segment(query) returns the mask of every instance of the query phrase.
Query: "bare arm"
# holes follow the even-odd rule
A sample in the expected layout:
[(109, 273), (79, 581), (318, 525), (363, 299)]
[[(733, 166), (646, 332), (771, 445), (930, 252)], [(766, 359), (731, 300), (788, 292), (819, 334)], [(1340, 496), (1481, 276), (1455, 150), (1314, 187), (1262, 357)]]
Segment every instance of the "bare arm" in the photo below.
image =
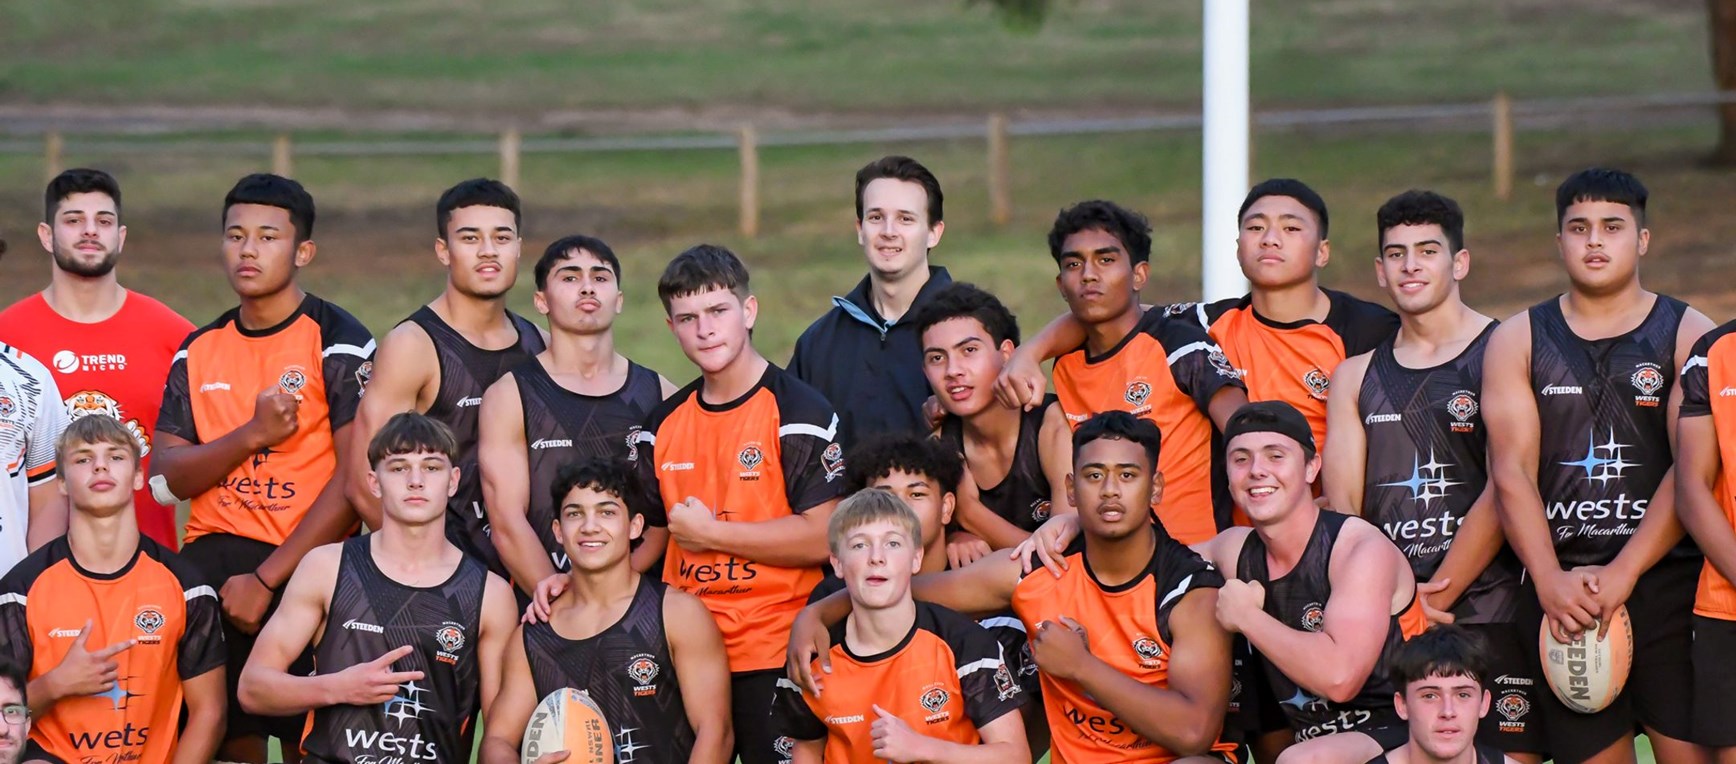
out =
[(1469, 587), (1495, 559), (1504, 544), (1499, 515), (1495, 506), (1496, 492), (1493, 486), (1487, 486), (1468, 510), (1464, 520), (1455, 532), (1448, 550), (1429, 583), (1446, 583), (1442, 590), (1424, 595), (1433, 609), (1444, 612), (1450, 610)]
[[(1242, 632), (1256, 649), (1284, 675), (1306, 690), (1335, 702), (1347, 702), (1361, 689), (1376, 664), (1388, 632), (1395, 594), (1394, 585), (1401, 575), (1408, 579), (1411, 575), (1399, 552), (1373, 527), (1350, 520), (1343, 531), (1346, 536), (1354, 534), (1347, 548), (1334, 555), (1328, 569), (1332, 591), (1321, 632), (1310, 632), (1290, 628), (1260, 609), (1264, 599), (1236, 609), (1236, 616), (1229, 625)], [(1226, 590), (1239, 584), (1230, 582)]]
[(1334, 384), (1330, 388), (1327, 413), (1327, 430), (1331, 435), (1326, 444), (1323, 472), (1324, 494), (1333, 509), (1346, 514), (1363, 515), (1362, 501), (1366, 483), (1367, 441), (1359, 408), (1359, 397), (1370, 354), (1364, 354), (1344, 360), (1333, 373)]
[(1095, 656), (1089, 656), (1077, 671), (1076, 684), (1141, 736), (1181, 756), (1206, 754), (1219, 737), (1229, 700), (1231, 667), (1230, 636), (1216, 621), (1217, 590), (1198, 589), (1186, 594), (1171, 612), (1172, 650), (1167, 688), (1145, 684), (1121, 672)]
[[(828, 560), (827, 524), (839, 500), (831, 500), (798, 514), (759, 522), (711, 522), (706, 524), (705, 547), (765, 564), (783, 567), (808, 567), (821, 565)], [(672, 532), (674, 527), (676, 510), (670, 511)]]
[(1020, 562), (1003, 554), (990, 554), (963, 568), (917, 575), (912, 578), (911, 591), (913, 597), (967, 614), (985, 614), (1005, 609), (1009, 606), (1021, 575)]
[(663, 376), (659, 375), (659, 380), (662, 399), (666, 400), (674, 394), (679, 391), (679, 387), (675, 385)]
[(366, 477), (371, 468), (366, 459), (367, 446), (377, 431), (395, 414), (407, 411), (425, 411), (432, 401), (438, 382), (439, 361), (432, 341), (421, 327), (411, 322), (403, 322), (393, 329), (380, 341), (375, 354), (373, 372), (356, 412), (353, 435), (356, 445), (351, 459), (343, 463), (350, 470), (345, 492), (356, 511), (371, 528), (380, 528), (382, 520), (380, 500), (369, 490)]
[(226, 731), (227, 693), (224, 668), (220, 666), (196, 677), (182, 680), (185, 709), (184, 726), (179, 735), (172, 760), (173, 764), (203, 764), (212, 761)]
[(521, 764), (520, 751), (523, 735), (538, 701), (522, 638), (522, 626), (512, 630), (502, 658), (502, 677), (499, 691), (492, 705), (484, 710), (484, 736), (479, 753), (481, 764)]
[(529, 521), (528, 513), (531, 500), (530, 471), (523, 410), (517, 386), (509, 371), (487, 389), (482, 398), (479, 414), (478, 454), (484, 503), (491, 528), (491, 538), (506, 568), (521, 589), (531, 593), (537, 583), (557, 572), (549, 555)]
[(1015, 710), (1004, 714), (978, 729), (980, 744), (963, 744), (930, 737), (920, 747), (922, 751), (919, 761), (935, 764), (1028, 764), (1032, 760), (1021, 714)]
[(253, 419), (249, 422), (217, 439), (203, 444), (194, 444), (176, 435), (159, 430), (154, 434), (151, 473), (165, 477), (172, 494), (185, 499), (198, 496), (218, 485), (246, 460), (268, 445), (267, 437), (259, 432)]
[(517, 603), (510, 585), (494, 573), (487, 574), (480, 621), (480, 642), (478, 650), (481, 698), (481, 707), (484, 719), (488, 718), (488, 710), (498, 698), (502, 683), (503, 668), (502, 663), (511, 638), (516, 632), (519, 619)]
[(334, 543), (307, 554), (307, 564), (298, 569), (287, 585), (278, 608), (258, 635), (252, 652), (239, 680), (237, 695), (244, 708), (250, 713), (278, 716), (299, 714), (336, 703), (328, 685), (329, 673), (308, 677), (289, 674), (288, 667), (314, 640), (323, 624), (330, 596), (335, 586), (342, 548)]
[(1721, 460), (1714, 419), (1710, 416), (1680, 418), (1677, 429), (1677, 458), (1675, 464), (1677, 484), (1677, 511), (1681, 522), (1718, 573), (1726, 579), (1736, 581), (1736, 534), (1715, 492)]
[(1050, 406), (1045, 413), (1039, 436), (1039, 455), (1043, 472), (1050, 488), (1051, 517), (1073, 513), (1077, 510), (1070, 503), (1066, 486), (1066, 479), (1073, 469), (1072, 430), (1059, 403)]
[(815, 740), (796, 740), (792, 749), (792, 764), (823, 764), (826, 739), (822, 738)]
[(43, 481), (28, 488), (28, 519), (26, 529), (27, 550), (33, 551), (66, 533), (68, 526), (68, 499), (60, 490), (61, 480), (57, 478)]
[(348, 500), (346, 488), (347, 468), (355, 445), (350, 436), (351, 423), (338, 428), (333, 435), (337, 469), (318, 495), (302, 520), (284, 541), (257, 569), (258, 576), (275, 588), (281, 588), (298, 566), (304, 556), (315, 547), (337, 541), (345, 537), (355, 525), (357, 518)]
[(986, 542), (992, 550), (1015, 547), (1030, 535), (1006, 520), (982, 503), (976, 483), (967, 465), (956, 494), (957, 502), (956, 518), (963, 529)]
[(1214, 393), (1211, 399), (1206, 412), (1216, 428), (1221, 432), (1227, 425), (1229, 418), (1240, 408), (1249, 402), (1246, 390), (1242, 388), (1233, 386), (1225, 386)]
[(671, 588), (666, 591), (663, 606), (669, 645), (688, 720), (695, 733), (695, 741), (688, 761), (694, 764), (726, 764), (733, 760), (734, 742), (731, 714), (730, 691), (731, 681), (722, 636), (710, 611), (697, 598)]

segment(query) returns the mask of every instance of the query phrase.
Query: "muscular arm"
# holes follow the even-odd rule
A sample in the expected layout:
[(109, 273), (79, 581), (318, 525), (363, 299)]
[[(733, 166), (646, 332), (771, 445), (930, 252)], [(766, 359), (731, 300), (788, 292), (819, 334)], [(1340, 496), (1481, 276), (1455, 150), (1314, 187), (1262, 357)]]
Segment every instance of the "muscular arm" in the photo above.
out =
[(307, 555), (308, 564), (300, 567), (288, 583), (278, 609), (258, 635), (252, 652), (239, 680), (238, 699), (248, 712), (261, 715), (286, 716), (305, 713), (335, 703), (325, 681), (332, 674), (320, 674), (310, 677), (291, 674), (287, 668), (314, 640), (324, 622), (327, 605), (335, 584), (342, 546), (333, 544), (316, 549)]
[(412, 322), (405, 322), (392, 329), (378, 345), (374, 358), (373, 372), (356, 412), (352, 437), (356, 444), (350, 460), (342, 463), (348, 468), (349, 479), (344, 491), (355, 510), (372, 529), (382, 527), (381, 504), (368, 487), (366, 477), (371, 466), (366, 461), (367, 446), (377, 431), (395, 414), (407, 411), (424, 411), (431, 403), (438, 381), (439, 360), (432, 341), (423, 329)]
[(480, 624), (480, 637), (478, 650), (482, 712), (484, 719), (488, 718), (488, 711), (498, 697), (502, 686), (503, 660), (511, 638), (516, 632), (519, 616), (516, 599), (510, 585), (498, 576), (490, 573), (486, 577)]
[(272, 587), (281, 588), (296, 570), (303, 557), (315, 547), (337, 541), (346, 536), (355, 525), (357, 519), (347, 497), (346, 484), (346, 465), (350, 463), (351, 451), (356, 448), (348, 433), (354, 424), (346, 424), (335, 431), (333, 437), (337, 469), (315, 500), (302, 520), (284, 541), (257, 568), (258, 576)]
[(1487, 426), (1491, 476), (1498, 516), (1508, 541), (1532, 576), (1551, 576), (1561, 571), (1536, 480), (1539, 463), (1541, 428), (1539, 412), (1530, 388), (1530, 329), (1528, 316), (1520, 314), (1496, 327), (1485, 354), (1483, 402), (1484, 421)]
[(1326, 444), (1323, 472), (1324, 493), (1331, 508), (1344, 514), (1363, 515), (1362, 501), (1366, 483), (1367, 441), (1359, 408), (1359, 396), (1370, 355), (1364, 354), (1344, 360), (1331, 376), (1335, 383), (1330, 388), (1327, 413), (1327, 430), (1331, 435)]
[(43, 545), (65, 534), (68, 527), (68, 499), (60, 490), (61, 480), (57, 477), (28, 487), (28, 519), (26, 529), (27, 549), (33, 552)]
[(159, 430), (154, 435), (151, 463), (151, 472), (164, 478), (175, 497), (190, 498), (203, 494), (218, 485), (246, 460), (265, 447), (265, 439), (259, 432), (254, 419), (221, 437), (206, 443), (195, 444), (176, 435)]
[(1144, 684), (1092, 655), (1078, 670), (1077, 685), (1140, 735), (1181, 756), (1204, 755), (1219, 738), (1229, 699), (1231, 667), (1230, 636), (1215, 620), (1217, 589), (1197, 589), (1185, 595), (1171, 612), (1172, 650), (1167, 688)]
[(481, 764), (521, 764), (520, 751), (524, 731), (539, 700), (536, 696), (534, 682), (523, 645), (521, 626), (511, 632), (502, 657), (502, 677), (499, 691), (493, 704), (484, 711), (484, 736), (479, 753)]
[(1728, 520), (1715, 492), (1721, 461), (1717, 433), (1712, 415), (1680, 418), (1677, 429), (1676, 457), (1677, 501), (1676, 508), (1680, 521), (1718, 573), (1726, 579), (1736, 581), (1736, 531)]
[(734, 745), (730, 698), (730, 675), (722, 637), (712, 614), (697, 598), (670, 587), (666, 592), (663, 605), (666, 632), (687, 718), (696, 735), (689, 761), (693, 764), (726, 764), (733, 760)]
[(1072, 441), (1072, 431), (1058, 402), (1050, 406), (1045, 413), (1039, 435), (1039, 455), (1043, 472), (1050, 489), (1051, 517), (1073, 513), (1077, 510), (1070, 503), (1066, 486), (1066, 478), (1072, 471), (1073, 458)]
[(1463, 521), (1455, 532), (1448, 550), (1430, 582), (1448, 582), (1445, 589), (1426, 596), (1432, 609), (1444, 612), (1450, 610), (1469, 587), (1497, 557), (1504, 543), (1498, 511), (1495, 506), (1496, 492), (1493, 486), (1487, 486), (1467, 511)]
[(172, 760), (173, 764), (204, 764), (212, 760), (224, 736), (226, 728), (227, 693), (224, 667), (218, 667), (198, 676), (182, 681), (185, 709), (184, 727), (179, 735)]
[(529, 481), (529, 458), (520, 396), (512, 372), (507, 372), (484, 393), (480, 407), (478, 451), (482, 489), (493, 543), (512, 578), (525, 592), (532, 592), (537, 583), (557, 572), (528, 518), (532, 487)]
[(1030, 535), (1006, 520), (982, 503), (975, 480), (967, 465), (959, 488), (955, 493), (957, 500), (956, 518), (963, 529), (986, 542), (991, 549), (1004, 549), (1016, 546)]
[(833, 499), (798, 514), (757, 522), (715, 522), (711, 524), (707, 545), (716, 550), (764, 564), (783, 567), (809, 567), (821, 565), (828, 560), (827, 525), (839, 500)]
[(1284, 675), (1310, 692), (1336, 702), (1349, 701), (1361, 689), (1376, 664), (1389, 629), (1396, 582), (1411, 575), (1400, 554), (1373, 526), (1350, 520), (1342, 532), (1339, 543), (1352, 542), (1330, 560), (1329, 573), (1332, 594), (1326, 605), (1324, 625), (1319, 633), (1293, 629), (1259, 609), (1244, 614), (1240, 629), (1251, 644)]
[(1225, 386), (1212, 395), (1206, 413), (1220, 433), (1227, 425), (1229, 418), (1240, 408), (1249, 402), (1247, 392), (1244, 388), (1232, 386)]
[(970, 615), (990, 613), (1008, 608), (1021, 575), (1021, 562), (1002, 553), (987, 555), (960, 569), (917, 575), (912, 578), (911, 591), (915, 598)]

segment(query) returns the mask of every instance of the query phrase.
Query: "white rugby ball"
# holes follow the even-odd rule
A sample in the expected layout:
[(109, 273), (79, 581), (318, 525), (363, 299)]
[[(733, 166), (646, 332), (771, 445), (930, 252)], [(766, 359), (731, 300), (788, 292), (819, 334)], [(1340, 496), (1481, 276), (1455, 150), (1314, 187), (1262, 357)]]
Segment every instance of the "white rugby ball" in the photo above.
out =
[(614, 764), (614, 749), (612, 733), (601, 709), (586, 692), (569, 688), (553, 691), (539, 702), (533, 712), (521, 745), (521, 759), (524, 764), (534, 764), (543, 755), (566, 750), (570, 754), (563, 764)]
[(1546, 620), (1542, 625), (1539, 641), (1544, 678), (1555, 696), (1570, 709), (1580, 713), (1595, 713), (1604, 709), (1622, 692), (1631, 670), (1633, 647), (1632, 623), (1624, 605), (1612, 614), (1608, 635), (1599, 641), (1595, 629), (1583, 632), (1571, 642), (1563, 643), (1555, 639)]

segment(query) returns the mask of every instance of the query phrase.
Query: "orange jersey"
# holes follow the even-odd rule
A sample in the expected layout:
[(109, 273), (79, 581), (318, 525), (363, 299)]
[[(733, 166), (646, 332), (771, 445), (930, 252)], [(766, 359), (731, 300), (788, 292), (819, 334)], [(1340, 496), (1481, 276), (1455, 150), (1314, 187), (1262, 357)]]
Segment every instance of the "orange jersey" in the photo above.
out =
[[(1736, 322), (1730, 322), (1710, 331), (1696, 342), (1680, 376), (1683, 395), (1679, 416), (1683, 418), (1711, 416), (1717, 435), (1720, 464), (1713, 489), (1724, 512), (1726, 521), (1736, 525), (1736, 495), (1731, 490), (1731, 467), (1736, 464)], [(1725, 620), (1736, 620), (1736, 586), (1719, 574), (1708, 558), (1703, 566), (1698, 585), (1694, 611), (1697, 615)]]
[[(1243, 387), (1234, 368), (1203, 329), (1155, 310), (1144, 313), (1134, 330), (1115, 347), (1094, 358), (1083, 347), (1056, 359), (1053, 369), (1054, 386), (1069, 424), (1076, 428), (1096, 413), (1115, 410), (1127, 411), (1156, 423), (1163, 439), (1158, 467), (1164, 475), (1164, 491), (1155, 513), (1170, 535), (1186, 544), (1205, 542), (1218, 532), (1213, 487), (1213, 424), (1207, 413), (1212, 396), (1225, 387)], [(1215, 493), (1227, 500), (1226, 490)]]
[(910, 633), (900, 644), (879, 655), (857, 656), (845, 645), (845, 623), (832, 627), (831, 673), (825, 676), (825, 693), (811, 697), (789, 680), (780, 677), (772, 710), (774, 734), (800, 740), (826, 739), (824, 761), (830, 764), (881, 764), (873, 755), (872, 726), (878, 718), (874, 704), (902, 720), (921, 735), (970, 746), (982, 743), (978, 730), (1023, 705), (1025, 698), (992, 634), (967, 617), (919, 600)]
[(66, 659), (87, 620), (93, 623), (84, 647), (91, 652), (132, 638), (137, 644), (113, 657), (120, 678), (110, 692), (62, 699), (33, 721), (30, 738), (48, 753), (68, 762), (129, 762), (159, 764), (170, 761), (175, 749), (182, 706), (182, 681), (224, 667), (226, 657), (220, 608), (214, 589), (203, 583), (192, 565), (143, 535), (133, 561), (117, 573), (100, 575), (81, 570), (73, 558), (67, 537), (60, 537), (32, 554), (0, 580), (0, 631), (6, 638), (2, 649), (37, 679)]
[[(632, 455), (651, 495), (645, 505), (648, 524), (666, 526), (666, 509), (694, 496), (724, 522), (763, 522), (792, 516), (840, 497), (844, 464), (835, 414), (822, 395), (777, 367), (770, 364), (761, 380), (744, 396), (723, 405), (706, 404), (701, 398), (703, 380), (696, 381), (663, 402), (633, 439)], [(746, 672), (782, 667), (790, 624), (821, 577), (819, 568), (783, 568), (721, 552), (688, 552), (671, 539), (666, 555), (663, 578), (668, 583), (699, 597), (713, 613), (723, 634), (732, 672)]]
[[(1190, 591), (1223, 586), (1224, 577), (1196, 553), (1155, 529), (1157, 545), (1146, 573), (1124, 584), (1109, 588), (1098, 583), (1086, 559), (1084, 539), (1076, 540), (1065, 553), (1069, 566), (1058, 580), (1037, 562), (1015, 589), (1011, 606), (1030, 634), (1035, 634), (1039, 623), (1069, 616), (1085, 627), (1091, 653), (1121, 672), (1147, 685), (1166, 688), (1172, 648), (1170, 612)], [(1042, 697), (1052, 736), (1052, 761), (1056, 764), (1098, 762), (1170, 762), (1180, 757), (1139, 734), (1077, 686), (1041, 673)], [(1219, 740), (1211, 750), (1232, 756), (1237, 745)]]
[(208, 534), (229, 534), (280, 545), (301, 520), (335, 472), (334, 432), (353, 421), (370, 368), (375, 345), (366, 328), (342, 309), (309, 294), (295, 313), (278, 326), (256, 331), (241, 327), (237, 307), (188, 337), (172, 362), (157, 429), (196, 444), (216, 440), (245, 425), (252, 417), (257, 394), (272, 387), (299, 397), (298, 431), (285, 442), (261, 451), (246, 460), (215, 487), (193, 498), (184, 541)]
[(1326, 439), (1326, 409), (1331, 374), (1344, 359), (1367, 352), (1395, 334), (1399, 325), (1398, 317), (1388, 309), (1341, 292), (1323, 289), (1331, 304), (1325, 321), (1273, 322), (1255, 313), (1250, 297), (1207, 303), (1174, 305), (1168, 311), (1173, 314), (1192, 314), (1220, 345), (1241, 376), (1251, 401), (1279, 400), (1291, 403), (1309, 419), (1318, 450), (1324, 452)]

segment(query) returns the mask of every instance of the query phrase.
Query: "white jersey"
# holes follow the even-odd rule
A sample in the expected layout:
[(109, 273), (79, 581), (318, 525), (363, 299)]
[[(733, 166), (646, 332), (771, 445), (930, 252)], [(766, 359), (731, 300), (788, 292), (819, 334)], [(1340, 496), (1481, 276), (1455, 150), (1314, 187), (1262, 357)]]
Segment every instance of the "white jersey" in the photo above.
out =
[(48, 369), (34, 358), (11, 346), (0, 343), (0, 461), (6, 466), (5, 485), (0, 487), (0, 575), (27, 556), (26, 533), (29, 510), (29, 488), (56, 478), (56, 442), (67, 424), (67, 415), (58, 389)]

